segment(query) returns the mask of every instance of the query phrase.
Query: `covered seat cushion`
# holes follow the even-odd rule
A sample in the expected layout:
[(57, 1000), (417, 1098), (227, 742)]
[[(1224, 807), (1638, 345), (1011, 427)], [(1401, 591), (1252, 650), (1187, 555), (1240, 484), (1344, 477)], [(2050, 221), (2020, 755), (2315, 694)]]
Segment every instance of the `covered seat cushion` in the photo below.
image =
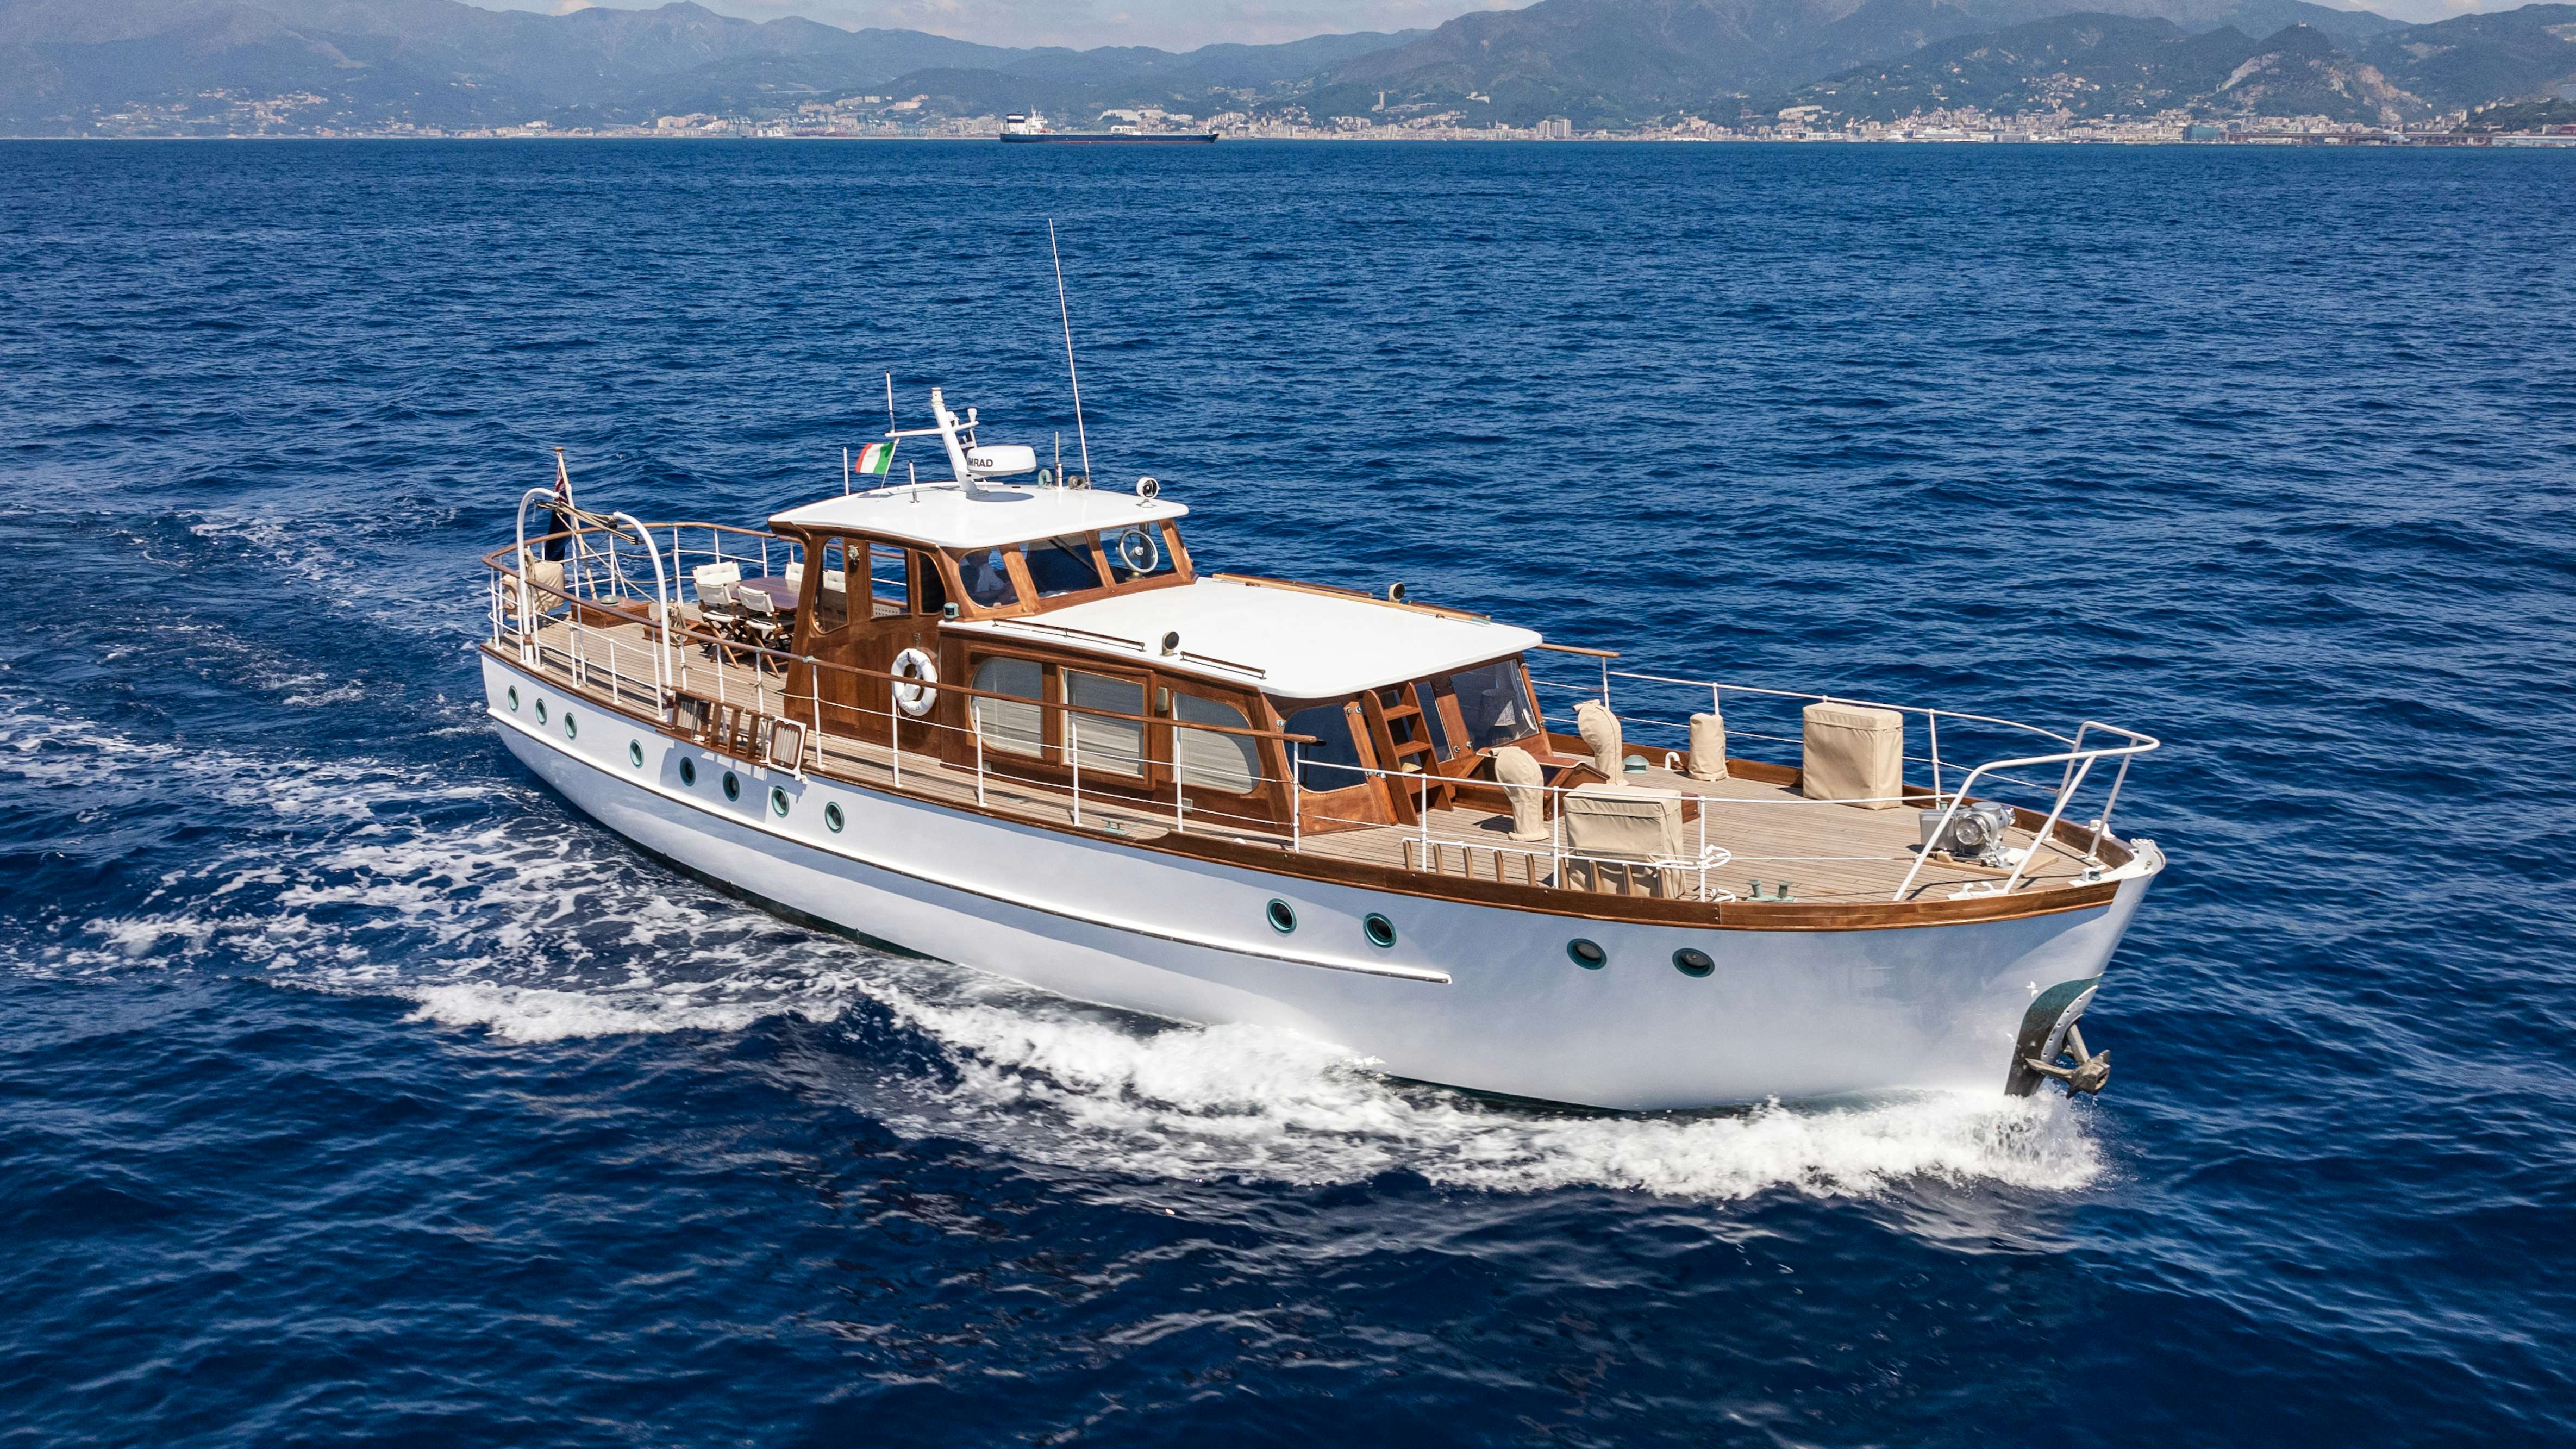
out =
[(1803, 712), (1803, 755), (1799, 790), (1808, 798), (1840, 801), (1871, 809), (1894, 808), (1902, 803), (1903, 717), (1896, 710), (1828, 702), (1807, 704)]

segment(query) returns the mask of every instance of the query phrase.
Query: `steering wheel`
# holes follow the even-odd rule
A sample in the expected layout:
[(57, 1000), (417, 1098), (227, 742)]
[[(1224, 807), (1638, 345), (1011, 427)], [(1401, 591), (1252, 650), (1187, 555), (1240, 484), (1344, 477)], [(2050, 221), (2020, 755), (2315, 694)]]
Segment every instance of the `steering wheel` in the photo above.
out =
[(1130, 528), (1119, 538), (1118, 556), (1131, 572), (1138, 575), (1150, 573), (1160, 562), (1159, 546), (1149, 532), (1140, 528)]

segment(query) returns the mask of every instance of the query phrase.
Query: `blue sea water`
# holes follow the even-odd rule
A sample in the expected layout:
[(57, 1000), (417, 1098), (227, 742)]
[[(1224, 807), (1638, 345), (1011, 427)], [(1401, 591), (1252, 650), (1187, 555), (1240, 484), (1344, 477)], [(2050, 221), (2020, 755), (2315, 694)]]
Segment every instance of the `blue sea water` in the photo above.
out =
[[(2543, 1443), (2576, 1425), (2576, 1013), (2568, 990), (2576, 637), (2576, 157), (2159, 149), (1229, 145), (1178, 152), (968, 146), (559, 143), (0, 145), (0, 882), (0, 1445), (1270, 1443), (1506, 1444)], [(936, 382), (1023, 442), (1070, 430), (1044, 221), (1061, 227), (1092, 449), (1104, 479), (1153, 472), (1190, 504), (1200, 563), (1418, 591), (1687, 674), (2149, 729), (2169, 742), (2131, 775), (2120, 820), (2172, 856), (2086, 1025), (2119, 1065), (2101, 1100), (1918, 1097), (1640, 1118), (1548, 1111), (1387, 1081), (1309, 1041), (1139, 1021), (806, 933), (632, 856), (517, 769), (478, 717), (476, 561), (564, 445), (589, 502), (743, 523), (838, 487), (839, 455)]]

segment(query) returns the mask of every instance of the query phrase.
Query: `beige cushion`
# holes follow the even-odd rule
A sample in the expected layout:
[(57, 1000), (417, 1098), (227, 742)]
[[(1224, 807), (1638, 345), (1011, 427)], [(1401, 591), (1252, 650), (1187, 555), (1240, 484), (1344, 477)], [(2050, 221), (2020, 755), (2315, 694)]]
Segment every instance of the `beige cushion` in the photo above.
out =
[(1803, 712), (1803, 753), (1800, 789), (1807, 798), (1846, 801), (1871, 809), (1894, 808), (1902, 803), (1903, 719), (1898, 711), (1821, 701), (1807, 705)]
[(1544, 775), (1533, 756), (1516, 746), (1504, 745), (1492, 751), (1494, 777), (1504, 788), (1512, 819), (1511, 839), (1524, 842), (1547, 839), (1549, 833), (1545, 824)]
[(1689, 753), (1687, 771), (1691, 778), (1704, 781), (1728, 779), (1724, 720), (1715, 712), (1692, 713), (1688, 722)]
[(1674, 859), (1683, 856), (1682, 832), (1683, 810), (1680, 793), (1615, 785), (1587, 784), (1568, 792), (1562, 799), (1568, 847), (1574, 854), (1634, 860)]
[[(564, 561), (542, 559), (524, 551), (521, 555), (525, 580), (528, 586), (530, 608), (539, 613), (549, 612), (561, 604), (565, 577)], [(507, 590), (507, 608), (514, 614), (517, 610), (517, 589)]]

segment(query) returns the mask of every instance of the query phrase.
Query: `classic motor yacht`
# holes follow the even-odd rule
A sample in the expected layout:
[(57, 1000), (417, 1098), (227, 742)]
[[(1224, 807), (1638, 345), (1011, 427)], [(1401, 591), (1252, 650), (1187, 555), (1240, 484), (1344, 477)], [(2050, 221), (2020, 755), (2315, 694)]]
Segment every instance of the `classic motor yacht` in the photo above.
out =
[(1636, 671), (1612, 651), (1551, 642), (1528, 628), (1406, 597), (1196, 569), (1182, 532), (1189, 510), (1147, 479), (1117, 492), (1039, 465), (1033, 448), (989, 444), (932, 389), (929, 426), (885, 435), (936, 440), (950, 477), (827, 495), (751, 527), (647, 520), (578, 505), (559, 451), (556, 484), (522, 496), (517, 541), (488, 555), (487, 711), (509, 750), (577, 807), (653, 856), (788, 915), (1093, 1002), (1191, 1023), (1263, 1023), (1340, 1045), (1400, 1078), (1599, 1109), (1675, 1109), (1917, 1088), (2099, 1090), (2109, 1070), (2076, 1025), (2164, 857), (2109, 826), (2129, 766), (2155, 739), (2088, 720), (2065, 732), (1958, 711)]

